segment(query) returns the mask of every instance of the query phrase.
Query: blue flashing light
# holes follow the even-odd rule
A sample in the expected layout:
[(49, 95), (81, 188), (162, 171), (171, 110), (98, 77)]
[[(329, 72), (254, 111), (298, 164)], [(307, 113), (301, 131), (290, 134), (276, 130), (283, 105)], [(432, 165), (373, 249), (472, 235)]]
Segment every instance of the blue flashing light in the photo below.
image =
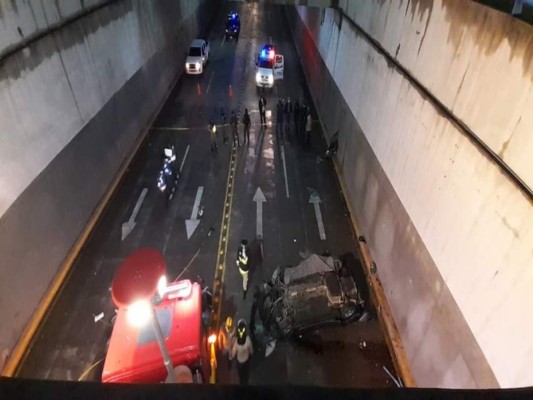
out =
[(260, 56), (261, 59), (269, 59), (271, 60), (275, 58), (275, 50), (269, 47), (266, 47), (266, 46), (261, 49)]

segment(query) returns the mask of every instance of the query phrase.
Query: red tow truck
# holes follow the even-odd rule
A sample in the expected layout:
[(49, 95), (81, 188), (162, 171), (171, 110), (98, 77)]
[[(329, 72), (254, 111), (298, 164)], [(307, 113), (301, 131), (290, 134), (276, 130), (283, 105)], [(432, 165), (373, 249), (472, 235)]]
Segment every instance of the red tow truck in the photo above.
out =
[[(216, 360), (211, 359), (214, 355), (209, 348), (215, 345), (208, 343), (208, 325), (202, 316), (206, 308), (202, 303), (202, 288), (200, 284), (189, 280), (180, 280), (167, 285), (165, 279), (159, 279), (157, 302), (145, 303), (154, 310), (149, 312), (156, 316), (173, 368), (186, 366), (192, 375), (192, 381), (199, 383), (213, 381), (211, 367), (213, 360), (216, 369)], [(157, 383), (167, 381), (167, 370), (154, 327), (149, 323), (135, 324), (131, 318), (133, 306), (127, 307), (119, 307), (110, 340), (102, 374), (102, 383)], [(145, 276), (137, 270), (130, 268), (139, 280), (145, 280)], [(140, 254), (140, 258), (145, 260), (155, 255)], [(114, 286), (118, 277), (115, 276)], [(139, 250), (134, 255), (138, 255)]]

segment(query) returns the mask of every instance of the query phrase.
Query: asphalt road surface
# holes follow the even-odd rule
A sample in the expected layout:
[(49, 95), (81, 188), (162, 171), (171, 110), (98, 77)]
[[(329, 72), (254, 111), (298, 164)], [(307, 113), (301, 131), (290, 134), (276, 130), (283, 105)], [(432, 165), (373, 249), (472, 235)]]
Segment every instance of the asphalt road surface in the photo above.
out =
[[(250, 288), (269, 278), (277, 265), (295, 265), (307, 254), (328, 251), (334, 255), (351, 254), (355, 260), (359, 258), (345, 204), (331, 163), (323, 158), (326, 146), (286, 21), (283, 7), (252, 3), (230, 3), (241, 15), (241, 33), (238, 41), (224, 39), (224, 17), (229, 10), (221, 6), (209, 37), (211, 49), (209, 64), (202, 76), (181, 76), (125, 177), (75, 264), (72, 272), (35, 339), (17, 376), (30, 378), (66, 380), (99, 380), (114, 311), (109, 290), (114, 273), (125, 257), (139, 247), (155, 247), (161, 250), (167, 263), (168, 278), (182, 277), (194, 279), (200, 274), (212, 288), (219, 256), (224, 209), (231, 198), (227, 225), (225, 267), (215, 277), (221, 284), (221, 320), (229, 315), (249, 319), (252, 295), (243, 300), (241, 278), (235, 264), (237, 246), (244, 237), (250, 242), (253, 255)], [(251, 384), (301, 384), (355, 387), (386, 387), (394, 385), (382, 367), (394, 371), (378, 320), (371, 318), (348, 326), (320, 328), (298, 342), (280, 342), (271, 356), (266, 358), (258, 352), (252, 359)], [(296, 138), (292, 124), (290, 136), (278, 137), (275, 131), (275, 105), (279, 98), (288, 98), (312, 106), (313, 127), (310, 145), (304, 147)], [(217, 152), (212, 153), (207, 125), (211, 118), (219, 125), (221, 109), (228, 115), (234, 109), (241, 118), (246, 107), (252, 119), (250, 142), (232, 150), (231, 135), (228, 127), (229, 144), (222, 141), (222, 126), (218, 127)], [(269, 42), (273, 43), (279, 53), (285, 56), (284, 78), (270, 91), (259, 91), (255, 85), (254, 58), (259, 48)], [(181, 176), (175, 197), (167, 207), (156, 187), (157, 172), (161, 164), (163, 148), (168, 141), (174, 144)], [(259, 125), (258, 94), (262, 92), (272, 113), (266, 128)], [(252, 200), (259, 187), (267, 200), (262, 205), (262, 240), (257, 240), (257, 203)], [(230, 371), (220, 361), (219, 382), (238, 383), (235, 367)], [(136, 205), (140, 204), (133, 229), (122, 241), (122, 225), (130, 219)], [(354, 271), (358, 286), (369, 300), (363, 273), (356, 261)], [(188, 239), (186, 220), (201, 221)], [(315, 205), (309, 202), (311, 195), (318, 196), (321, 222)], [(201, 217), (192, 214), (196, 198), (198, 210), (202, 210)], [(228, 190), (228, 173), (233, 164), (234, 173)], [(104, 312), (103, 319), (95, 323), (95, 316)]]

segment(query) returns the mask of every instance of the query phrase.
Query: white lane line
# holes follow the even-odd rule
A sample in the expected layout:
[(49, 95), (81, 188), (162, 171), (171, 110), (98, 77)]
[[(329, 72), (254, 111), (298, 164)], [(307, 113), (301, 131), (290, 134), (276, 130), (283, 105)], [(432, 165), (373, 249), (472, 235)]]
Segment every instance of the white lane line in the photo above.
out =
[(206, 95), (208, 93), (210, 88), (211, 84), (215, 71), (212, 71), (208, 84), (206, 91)]
[(323, 221), (320, 208), (321, 199), (318, 193), (312, 193), (309, 199), (309, 203), (313, 204), (316, 217), (318, 226), (319, 234), (321, 240), (326, 240), (325, 230), (324, 228)]
[(190, 145), (188, 145), (186, 149), (186, 151), (183, 158), (181, 163), (179, 172), (181, 173), (185, 162), (190, 148)]
[(284, 147), (282, 144), (281, 149), (281, 153), (282, 157), (283, 167), (285, 181), (286, 195), (288, 199), (290, 197), (289, 192), (289, 188), (288, 184), (287, 175), (286, 161), (285, 156)]
[(225, 43), (226, 39), (226, 35), (224, 35), (221, 45), (221, 47), (223, 47)]

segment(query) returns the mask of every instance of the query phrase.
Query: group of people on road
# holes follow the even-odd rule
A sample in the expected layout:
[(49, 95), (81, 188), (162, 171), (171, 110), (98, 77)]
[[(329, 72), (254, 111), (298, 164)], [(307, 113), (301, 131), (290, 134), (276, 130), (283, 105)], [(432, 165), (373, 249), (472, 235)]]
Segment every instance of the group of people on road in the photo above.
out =
[[(312, 121), (311, 116), (310, 107), (304, 104), (300, 104), (297, 99), (293, 106), (290, 97), (285, 100), (285, 99), (280, 98), (276, 106), (276, 134), (282, 141), (284, 137), (289, 141), (291, 141), (292, 131), (302, 144), (308, 145), (310, 140)], [(290, 126), (295, 126), (293, 131)]]
[[(250, 139), (250, 133), (251, 119), (247, 109), (245, 109), (243, 117), (240, 121), (235, 111), (231, 111), (229, 122), (224, 109), (221, 108), (219, 124), (220, 131), (222, 132), (222, 140), (225, 145), (229, 143), (228, 131), (228, 127), (230, 128), (232, 139), (234, 145), (241, 146), (239, 131), (239, 123), (242, 123), (243, 127), (243, 144), (249, 143)], [(210, 120), (208, 125), (211, 141), (211, 152), (216, 154), (218, 150), (217, 139), (217, 126), (213, 120)]]
[[(290, 98), (284, 99), (280, 98), (276, 106), (276, 136), (281, 140), (286, 140), (291, 141), (293, 133), (302, 144), (308, 145), (310, 141), (312, 122), (310, 106), (304, 104), (300, 104), (298, 100), (293, 104)], [(239, 125), (242, 124), (243, 144), (250, 143), (250, 135), (251, 119), (247, 108), (245, 109), (243, 117), (239, 118), (234, 110), (232, 111), (228, 121), (225, 109), (221, 108), (218, 127), (222, 134), (222, 140), (224, 144), (229, 144), (228, 126), (231, 133), (233, 144), (240, 147), (241, 143), (239, 132)], [(217, 125), (212, 118), (208, 123), (208, 128), (211, 140), (211, 153), (216, 154), (218, 150), (217, 139)], [(267, 100), (261, 95), (258, 104), (260, 119), (259, 125), (267, 125), (266, 114)]]
[[(237, 363), (239, 378), (241, 384), (247, 384), (249, 379), (250, 359), (253, 354), (253, 346), (248, 326), (244, 319), (239, 319), (236, 329), (233, 325), (233, 317), (228, 317), (223, 328), (219, 330), (218, 338), (219, 348), (223, 355), (228, 358), (228, 369), (231, 370), (232, 360), (236, 359)], [(250, 263), (250, 254), (247, 240), (243, 239), (240, 243), (237, 252), (236, 264), (239, 272), (243, 280), (243, 301), (246, 297), (248, 286), (248, 278)]]

